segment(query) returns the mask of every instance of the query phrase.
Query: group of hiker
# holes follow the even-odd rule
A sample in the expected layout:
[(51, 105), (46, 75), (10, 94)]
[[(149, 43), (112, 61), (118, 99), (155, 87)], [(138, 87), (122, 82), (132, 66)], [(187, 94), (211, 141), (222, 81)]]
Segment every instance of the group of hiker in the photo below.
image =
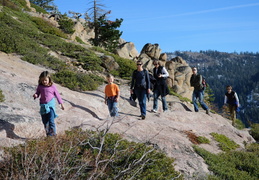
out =
[[(160, 64), (159, 60), (153, 60), (153, 74), (149, 74), (149, 72), (143, 68), (143, 63), (139, 60), (137, 63), (137, 69), (133, 72), (131, 81), (130, 92), (133, 101), (138, 99), (140, 110), (140, 117), (143, 121), (146, 117), (146, 102), (150, 97), (151, 90), (153, 93), (153, 108), (150, 112), (157, 113), (158, 109), (158, 99), (161, 95), (163, 113), (164, 112), (168, 112), (168, 108), (165, 96), (169, 94), (169, 89), (167, 85), (166, 80), (169, 75), (165, 67)], [(56, 87), (53, 83), (48, 71), (45, 71), (40, 74), (38, 82), (38, 86), (36, 91), (34, 95), (33, 94), (34, 99), (40, 98), (40, 112), (46, 133), (47, 136), (56, 136), (56, 126), (54, 120), (57, 116), (55, 108), (55, 97), (63, 111), (65, 109), (60, 95)], [(194, 87), (192, 96), (192, 100), (194, 107), (194, 111), (197, 112), (199, 111), (199, 107), (197, 101), (200, 103), (201, 107), (205, 110), (208, 115), (210, 114), (208, 106), (204, 102), (204, 95), (205, 87), (203, 83), (203, 79), (202, 75), (198, 74), (196, 67), (192, 67), (192, 75), (190, 81), (191, 86)], [(104, 94), (105, 92), (105, 104), (107, 104), (109, 112), (111, 117), (118, 117), (118, 102), (120, 98), (120, 90), (118, 86), (113, 82), (115, 78), (111, 75), (109, 73), (106, 77), (108, 83), (105, 87)], [(239, 104), (239, 100), (237, 94), (233, 91), (231, 86), (226, 86), (227, 91), (225, 94), (224, 105), (228, 104), (229, 110), (231, 114), (232, 124), (235, 125), (236, 115), (236, 111), (240, 105)]]
[[(153, 70), (153, 74), (149, 74), (147, 70), (143, 68), (143, 64), (142, 61), (137, 61), (137, 69), (133, 72), (132, 77), (130, 89), (131, 99), (132, 100), (138, 99), (140, 110), (140, 116), (143, 121), (146, 117), (146, 102), (150, 95), (151, 91), (153, 91), (153, 108), (150, 112), (157, 113), (158, 109), (158, 99), (161, 95), (162, 106), (163, 112), (167, 112), (168, 110), (166, 99), (166, 95), (170, 93), (167, 85), (166, 80), (169, 75), (165, 67), (160, 64), (159, 60), (153, 60), (153, 64), (154, 66)], [(192, 75), (190, 81), (191, 86), (195, 88), (194, 89), (192, 95), (192, 100), (194, 107), (194, 112), (199, 112), (199, 108), (198, 101), (202, 108), (206, 111), (206, 114), (210, 114), (209, 108), (204, 101), (204, 93), (206, 86), (204, 82), (204, 78), (197, 72), (197, 68), (193, 66), (192, 71)], [(113, 82), (109, 79), (111, 75), (108, 75), (107, 78), (108, 84), (105, 88), (105, 101), (108, 106), (109, 111), (111, 116), (118, 116), (118, 110), (117, 105), (119, 94), (119, 89), (117, 85), (113, 84)], [(236, 92), (233, 91), (231, 86), (226, 86), (227, 92), (225, 93), (224, 106), (228, 105), (231, 116), (232, 121), (232, 125), (235, 125), (236, 116), (236, 112), (239, 106), (239, 100)], [(109, 100), (113, 98), (115, 100)], [(152, 84), (154, 86), (151, 88)]]

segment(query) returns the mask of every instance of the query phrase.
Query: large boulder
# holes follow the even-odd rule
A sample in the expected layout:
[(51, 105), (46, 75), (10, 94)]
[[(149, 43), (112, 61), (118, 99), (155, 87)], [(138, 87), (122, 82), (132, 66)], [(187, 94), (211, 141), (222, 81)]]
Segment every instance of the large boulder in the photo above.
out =
[(102, 57), (101, 55), (101, 58), (103, 62), (102, 66), (109, 71), (116, 70), (120, 67), (119, 66), (118, 64), (112, 56), (103, 55)]
[(31, 7), (30, 1), (29, 0), (25, 0), (26, 4), (26, 5), (32, 12), (36, 12), (35, 8)]
[(84, 43), (89, 44), (90, 44), (89, 41), (90, 38), (94, 38), (94, 30), (90, 28), (84, 26), (83, 24), (86, 24), (86, 21), (80, 18), (78, 19), (80, 20), (76, 20), (74, 28), (72, 28), (76, 31), (71, 35), (70, 39), (74, 41), (77, 38), (75, 37), (79, 37)]
[(116, 50), (115, 49), (115, 54), (119, 55), (121, 57), (128, 59), (133, 59), (137, 57), (139, 53), (138, 52), (135, 47), (134, 43), (130, 42), (122, 42)]
[(190, 80), (192, 73), (191, 67), (187, 64), (185, 60), (184, 60), (180, 57), (176, 57), (166, 62), (165, 66), (168, 71), (169, 75), (169, 77), (167, 80), (168, 86), (172, 88), (178, 94), (179, 94), (184, 97), (191, 99), (192, 95), (193, 88), (190, 85)]

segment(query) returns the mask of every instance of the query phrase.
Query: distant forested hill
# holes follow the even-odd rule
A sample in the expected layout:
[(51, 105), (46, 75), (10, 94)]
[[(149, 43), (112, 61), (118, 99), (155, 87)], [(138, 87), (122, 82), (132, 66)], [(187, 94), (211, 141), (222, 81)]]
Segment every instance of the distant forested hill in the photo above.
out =
[(214, 93), (215, 97), (214, 103), (221, 109), (223, 104), (224, 98), (225, 89), (226, 85), (231, 85), (238, 95), (241, 103), (242, 109), (238, 116), (247, 126), (249, 121), (256, 123), (259, 123), (259, 53), (251, 53), (247, 52), (241, 53), (227, 53), (209, 50), (208, 51), (192, 52), (188, 51), (182, 52), (178, 51), (172, 52), (166, 52), (169, 60), (175, 56), (179, 56), (186, 60), (190, 66), (197, 66), (199, 71), (206, 79)]

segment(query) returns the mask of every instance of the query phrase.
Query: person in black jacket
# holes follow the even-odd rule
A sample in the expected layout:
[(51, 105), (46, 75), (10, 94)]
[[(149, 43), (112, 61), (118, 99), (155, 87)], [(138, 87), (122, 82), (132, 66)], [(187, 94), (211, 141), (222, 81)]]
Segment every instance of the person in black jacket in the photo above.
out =
[(136, 70), (133, 72), (131, 84), (130, 91), (131, 94), (135, 94), (138, 100), (140, 108), (141, 116), (141, 117), (143, 121), (146, 117), (146, 102), (148, 95), (149, 97), (150, 89), (150, 83), (149, 74), (147, 70), (143, 69), (142, 64), (143, 66), (142, 61), (137, 61), (137, 70)]
[(208, 106), (204, 103), (203, 98), (204, 100), (204, 88), (202, 82), (202, 77), (201, 75), (197, 73), (197, 68), (195, 67), (193, 67), (192, 70), (193, 73), (191, 77), (190, 82), (191, 86), (195, 88), (194, 89), (192, 96), (192, 100), (194, 107), (195, 112), (198, 112), (199, 110), (199, 108), (197, 102), (197, 98), (201, 106), (205, 111), (206, 109), (206, 114), (209, 114), (209, 110)]
[(156, 81), (155, 80), (153, 91), (153, 95), (154, 99), (152, 112), (154, 112), (156, 113), (158, 109), (158, 97), (161, 96), (162, 102), (163, 110), (165, 113), (168, 109), (166, 99), (166, 95), (169, 94), (169, 90), (166, 81), (166, 79), (169, 75), (165, 67), (161, 66), (159, 60), (154, 60), (153, 63), (154, 66), (153, 71), (153, 77), (154, 77)]
[(233, 88), (230, 85), (226, 86), (226, 88), (227, 92), (225, 93), (224, 104), (225, 105), (229, 104), (228, 105), (228, 106), (231, 116), (232, 123), (233, 127), (235, 125), (236, 117), (236, 113), (237, 109), (240, 105), (239, 103), (239, 99), (236, 92), (231, 89)]

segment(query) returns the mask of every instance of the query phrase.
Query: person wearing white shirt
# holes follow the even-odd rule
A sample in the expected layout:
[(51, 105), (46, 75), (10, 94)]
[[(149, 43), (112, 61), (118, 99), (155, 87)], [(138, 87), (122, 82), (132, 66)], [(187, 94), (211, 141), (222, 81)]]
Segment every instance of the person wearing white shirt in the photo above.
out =
[(152, 112), (154, 112), (156, 113), (158, 109), (158, 97), (161, 96), (163, 109), (164, 112), (168, 111), (168, 109), (166, 99), (166, 95), (169, 94), (169, 90), (167, 85), (166, 80), (169, 75), (165, 67), (161, 66), (159, 60), (154, 60), (153, 63), (154, 66), (153, 71), (153, 75), (156, 80), (154, 86), (153, 91), (153, 95), (154, 99)]
[(224, 104), (225, 105), (229, 104), (228, 105), (228, 106), (231, 116), (232, 123), (233, 127), (235, 125), (236, 117), (236, 111), (239, 106), (240, 106), (239, 101), (239, 99), (236, 92), (232, 90), (232, 87), (231, 86), (227, 86), (226, 88), (227, 92), (225, 93)]

